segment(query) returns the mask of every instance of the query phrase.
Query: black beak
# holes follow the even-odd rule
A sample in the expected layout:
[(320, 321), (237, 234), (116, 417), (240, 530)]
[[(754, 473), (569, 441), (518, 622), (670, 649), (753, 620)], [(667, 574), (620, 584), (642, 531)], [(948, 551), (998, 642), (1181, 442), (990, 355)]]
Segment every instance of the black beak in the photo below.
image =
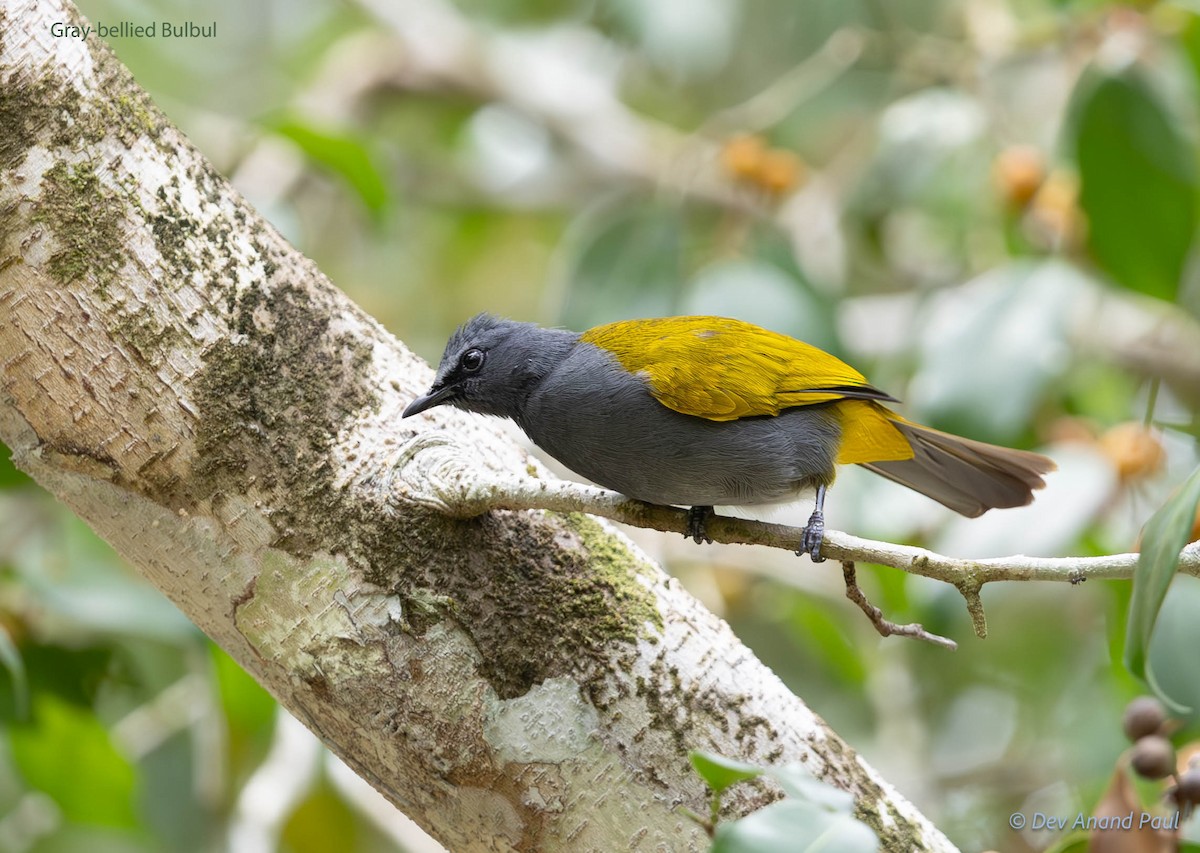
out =
[(413, 400), (405, 409), (402, 414), (402, 419), (419, 413), (448, 401), (457, 395), (458, 390), (455, 385), (444, 385), (431, 388), (429, 392)]

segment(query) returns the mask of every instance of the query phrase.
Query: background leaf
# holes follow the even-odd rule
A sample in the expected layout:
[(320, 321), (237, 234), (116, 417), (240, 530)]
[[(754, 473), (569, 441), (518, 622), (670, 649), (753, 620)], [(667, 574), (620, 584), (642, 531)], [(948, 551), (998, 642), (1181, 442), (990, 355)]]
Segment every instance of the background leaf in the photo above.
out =
[(325, 851), (353, 849), (359, 844), (359, 828), (353, 813), (342, 799), (327, 785), (320, 785), (301, 801), (288, 818), (283, 828), (281, 841), (294, 853), (325, 853)]
[(1175, 298), (1196, 229), (1197, 176), (1194, 153), (1143, 73), (1134, 68), (1113, 75), (1093, 72), (1082, 79), (1076, 94), (1074, 151), (1081, 179), (1080, 202), (1088, 220), (1088, 245), (1094, 259), (1112, 278), (1125, 287), (1168, 300)]
[(712, 853), (812, 853), (816, 851), (838, 851), (842, 853), (867, 853), (878, 850), (878, 838), (871, 829), (848, 814), (830, 811), (817, 804), (805, 800), (787, 799), (758, 810), (737, 821), (723, 823), (718, 826), (711, 849)]
[(292, 119), (285, 119), (271, 126), (276, 132), (292, 141), (313, 161), (344, 180), (354, 192), (375, 221), (379, 221), (388, 204), (388, 185), (376, 164), (366, 141), (350, 134), (317, 128), (311, 124)]
[(1200, 468), (1197, 468), (1171, 498), (1150, 518), (1145, 527), (1137, 566), (1135, 571), (1125, 651), (1125, 663), (1131, 672), (1153, 683), (1152, 675), (1145, 663), (1159, 612), (1177, 570), (1180, 551), (1186, 543), (1195, 523), (1197, 507), (1200, 502)]
[(102, 826), (131, 828), (137, 826), (134, 804), (136, 773), (130, 762), (115, 749), (108, 732), (94, 716), (79, 707), (70, 705), (49, 694), (39, 694), (34, 704), (35, 725), (16, 726), (10, 731), (9, 742), (15, 764), (30, 787), (48, 794), (56, 803), (66, 819), (75, 822)]
[(12, 454), (10, 449), (0, 442), (0, 490), (22, 486), (33, 485), (32, 480), (25, 474), (16, 468), (11, 459)]
[(765, 770), (760, 767), (731, 759), (714, 753), (694, 750), (689, 753), (689, 759), (696, 770), (713, 792), (719, 794), (735, 783), (759, 777)]
[(1200, 611), (1200, 579), (1179, 573), (1173, 580), (1156, 618), (1146, 662), (1146, 669), (1153, 674), (1154, 682), (1163, 693), (1177, 703), (1191, 709), (1193, 722), (1200, 707), (1200, 656), (1194, 652), (1200, 648), (1200, 619), (1195, 618)]
[(853, 807), (853, 795), (815, 777), (809, 769), (800, 763), (793, 763), (777, 768), (772, 768), (768, 773), (781, 784), (787, 796), (811, 802), (829, 810), (851, 814)]

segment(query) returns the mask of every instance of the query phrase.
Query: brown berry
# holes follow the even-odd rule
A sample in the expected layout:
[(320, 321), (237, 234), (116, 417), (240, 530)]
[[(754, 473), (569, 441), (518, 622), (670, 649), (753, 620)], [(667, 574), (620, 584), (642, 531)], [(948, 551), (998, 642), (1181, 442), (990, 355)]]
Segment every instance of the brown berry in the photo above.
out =
[(1173, 792), (1173, 797), (1178, 805), (1192, 807), (1200, 806), (1200, 768), (1193, 768), (1180, 775), (1176, 786)]
[(764, 155), (761, 161), (757, 176), (758, 183), (769, 192), (781, 195), (797, 187), (805, 176), (806, 170), (803, 161), (793, 152), (781, 149), (769, 149)]
[(721, 163), (725, 170), (735, 179), (755, 181), (767, 149), (762, 138), (756, 135), (744, 134), (732, 138), (725, 143), (721, 151)]
[(1077, 245), (1086, 232), (1086, 221), (1078, 203), (1078, 180), (1073, 174), (1057, 170), (1050, 173), (1037, 190), (1029, 205), (1029, 225), (1037, 237), (1052, 246), (1062, 247)]
[(1153, 780), (1164, 778), (1172, 774), (1175, 769), (1175, 760), (1174, 749), (1170, 741), (1160, 735), (1150, 735), (1138, 739), (1132, 748), (1131, 765), (1135, 772), (1144, 778)]
[(1003, 150), (996, 158), (993, 165), (993, 179), (1002, 198), (1012, 207), (1023, 208), (1028, 205), (1046, 178), (1046, 168), (1043, 156), (1038, 149), (1027, 145), (1013, 145)]
[(1167, 718), (1166, 711), (1159, 700), (1151, 696), (1141, 696), (1134, 699), (1127, 705), (1122, 718), (1122, 727), (1127, 738), (1132, 742), (1151, 735), (1157, 734)]
[(1165, 463), (1166, 455), (1160, 439), (1155, 431), (1138, 422), (1125, 422), (1112, 427), (1100, 439), (1100, 448), (1113, 464), (1122, 483), (1132, 482), (1150, 477), (1161, 469)]

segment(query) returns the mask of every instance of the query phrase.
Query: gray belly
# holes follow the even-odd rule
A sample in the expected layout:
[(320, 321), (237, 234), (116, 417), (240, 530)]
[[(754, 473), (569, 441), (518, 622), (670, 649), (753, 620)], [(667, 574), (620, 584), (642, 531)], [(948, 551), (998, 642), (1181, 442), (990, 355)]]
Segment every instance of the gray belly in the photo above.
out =
[(838, 415), (827, 406), (791, 409), (776, 417), (754, 417), (720, 423), (678, 413), (657, 402), (642, 383), (619, 367), (606, 352), (582, 343), (531, 395), (518, 422), (535, 443), (573, 471), (602, 486), (651, 503), (691, 506), (756, 504), (787, 500), (800, 489), (832, 482), (840, 430)]

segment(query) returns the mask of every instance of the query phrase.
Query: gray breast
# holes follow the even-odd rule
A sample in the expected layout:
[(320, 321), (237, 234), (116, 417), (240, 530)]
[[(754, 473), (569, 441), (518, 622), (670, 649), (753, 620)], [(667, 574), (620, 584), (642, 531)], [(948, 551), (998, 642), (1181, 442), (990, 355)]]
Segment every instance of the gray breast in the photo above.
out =
[(582, 342), (530, 395), (518, 422), (533, 441), (573, 471), (598, 484), (650, 503), (680, 505), (739, 505), (788, 500), (798, 489), (832, 481), (840, 428), (837, 414), (827, 406), (791, 409), (776, 417), (755, 417), (720, 423), (676, 412), (655, 401), (642, 380), (627, 373), (608, 352)]

